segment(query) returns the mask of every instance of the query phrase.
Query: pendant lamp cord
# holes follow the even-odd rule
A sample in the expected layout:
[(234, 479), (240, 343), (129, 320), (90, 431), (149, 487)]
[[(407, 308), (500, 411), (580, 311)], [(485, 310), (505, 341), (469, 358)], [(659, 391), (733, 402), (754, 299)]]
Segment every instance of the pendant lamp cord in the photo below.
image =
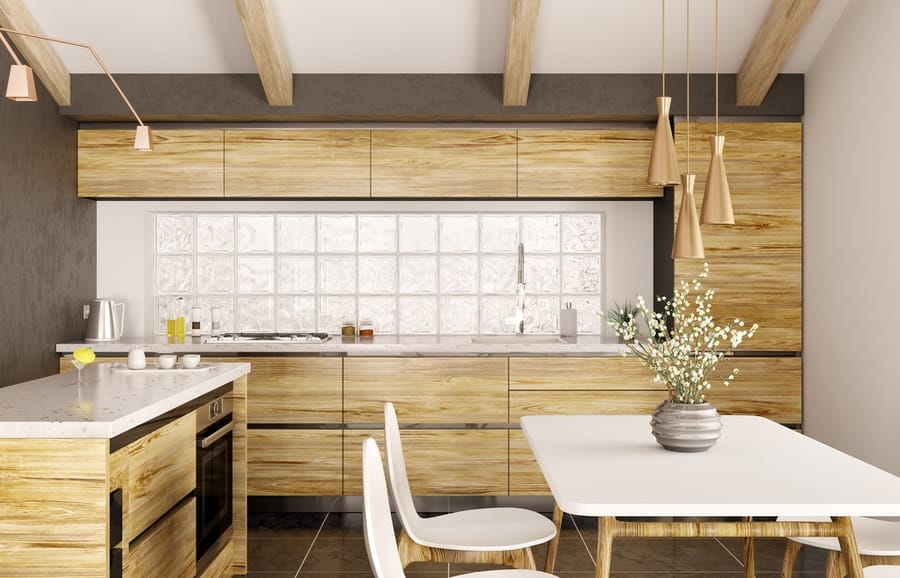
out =
[(661, 46), (662, 78), (662, 86), (661, 95), (665, 97), (665, 0), (661, 0), (662, 26), (662, 32), (661, 37), (662, 41)]
[(719, 135), (719, 53), (719, 0), (715, 0), (715, 126), (716, 136)]
[(687, 140), (686, 144), (687, 150), (687, 174), (691, 174), (690, 165), (690, 133), (691, 129), (690, 122), (690, 0), (686, 0), (686, 19), (687, 23), (686, 28), (686, 110), (687, 136)]

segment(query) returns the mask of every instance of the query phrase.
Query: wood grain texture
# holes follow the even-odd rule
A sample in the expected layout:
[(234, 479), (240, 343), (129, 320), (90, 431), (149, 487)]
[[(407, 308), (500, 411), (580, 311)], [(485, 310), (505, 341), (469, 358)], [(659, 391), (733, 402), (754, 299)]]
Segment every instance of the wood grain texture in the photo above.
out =
[(247, 490), (249, 496), (317, 496), (342, 495), (342, 430), (253, 429), (248, 431), (248, 467)]
[[(44, 40), (13, 34), (7, 34), (21, 54), (23, 63), (29, 65), (58, 106), (70, 106), (71, 100), (70, 73), (54, 49), (52, 44)], [(44, 34), (26, 7), (21, 0), (0, 0), (0, 26), (18, 31), (40, 35)]]
[(153, 131), (154, 149), (151, 153), (133, 150), (134, 131), (129, 130), (78, 130), (78, 196), (83, 197), (156, 197), (222, 197), (224, 193), (223, 176), (223, 130), (157, 130)]
[(383, 423), (384, 402), (394, 402), (400, 424), (418, 423), (435, 424), (483, 423), (507, 424), (508, 367), (506, 358), (412, 358), (370, 358), (348, 357), (344, 361), (344, 423), (370, 424)]
[(195, 498), (191, 497), (182, 504), (167, 514), (138, 539), (131, 544), (123, 562), (123, 577), (128, 578), (194, 578), (196, 570), (196, 539), (195, 534), (196, 512)]
[[(234, 551), (233, 542), (228, 542), (222, 550), (216, 557), (198, 576), (198, 578), (230, 578), (235, 574), (232, 570), (232, 562)], [(240, 572), (237, 574), (246, 574), (246, 572)]]
[(139, 535), (153, 523), (196, 488), (195, 415), (190, 413), (133, 442), (126, 447), (128, 454), (128, 481), (123, 498), (127, 500), (128, 516), (124, 519), (123, 540), (129, 542)]
[(756, 106), (761, 104), (785, 61), (801, 34), (809, 18), (818, 4), (818, 0), (773, 0), (769, 11), (746, 55), (738, 72), (736, 101), (739, 106)]
[(401, 564), (404, 569), (412, 563), (419, 562), (450, 564), (488, 564), (509, 567), (524, 570), (535, 570), (536, 566), (531, 548), (495, 551), (470, 551), (443, 549), (424, 546), (412, 540), (402, 527), (398, 539), (398, 549), (400, 556)]
[(646, 185), (647, 169), (655, 131), (648, 129), (606, 130), (518, 130), (518, 197), (661, 197), (662, 188)]
[(717, 367), (718, 373), (723, 376), (733, 368), (739, 369), (738, 377), (726, 388), (719, 382), (713, 384), (706, 397), (723, 414), (748, 414), (762, 416), (783, 424), (800, 424), (802, 420), (802, 359), (798, 357), (734, 357), (721, 359)]
[(509, 19), (503, 80), (503, 106), (525, 106), (527, 102), (532, 66), (534, 43), (540, 5), (540, 0), (510, 0), (509, 7)]
[(225, 130), (225, 197), (370, 197), (370, 130), (334, 130), (278, 129), (274, 130)]
[(524, 434), (521, 430), (509, 430), (509, 495), (552, 495), (538, 464)]
[(516, 390), (658, 390), (661, 386), (653, 381), (653, 376), (638, 358), (612, 357), (596, 357), (592, 358), (570, 357), (510, 357), (509, 362), (509, 390)]
[(270, 0), (235, 0), (237, 8), (268, 102), (269, 106), (291, 106), (293, 102), (293, 75), (282, 37), (281, 30), (274, 8)]
[(105, 578), (108, 566), (107, 528), (109, 505), (107, 474), (108, 440), (90, 439), (0, 439), (0, 565), (0, 576), (72, 576)]
[(252, 371), (247, 377), (247, 401), (248, 423), (258, 424), (340, 424), (342, 420), (342, 358), (338, 357), (250, 357), (214, 358), (218, 362), (245, 362), (251, 364)]
[(601, 414), (619, 415), (628, 414), (650, 414), (660, 402), (667, 398), (665, 387), (661, 386), (659, 390), (630, 391), (602, 390), (589, 391), (557, 390), (540, 391), (536, 390), (518, 391), (510, 391), (510, 423), (518, 423), (519, 419), (526, 415), (548, 415)]
[(248, 486), (248, 432), (247, 428), (248, 412), (247, 406), (248, 392), (248, 374), (233, 380), (233, 389), (230, 395), (233, 406), (233, 417), (234, 427), (232, 436), (233, 444), (233, 467), (232, 476), (233, 480), (232, 559), (231, 569), (234, 574), (246, 574), (248, 562), (248, 543), (247, 534), (248, 512), (247, 506)]
[(371, 169), (371, 197), (516, 197), (517, 163), (516, 130), (438, 129), (372, 130)]
[[(421, 430), (401, 430), (401, 437), (411, 490), (414, 495), (508, 495), (508, 430)], [(360, 449), (365, 438), (372, 437), (376, 439), (384, 457), (384, 441), (383, 430), (349, 429), (344, 431), (344, 495), (362, 495), (362, 486)]]

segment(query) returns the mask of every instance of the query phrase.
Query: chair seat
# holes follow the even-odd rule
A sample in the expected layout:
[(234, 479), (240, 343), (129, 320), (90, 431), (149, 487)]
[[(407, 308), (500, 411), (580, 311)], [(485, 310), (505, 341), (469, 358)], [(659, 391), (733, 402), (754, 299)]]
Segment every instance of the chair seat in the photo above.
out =
[[(454, 550), (481, 551), (514, 550), (528, 547), (546, 542), (555, 535), (556, 529), (552, 521), (539, 513), (521, 508), (490, 507), (461, 511), (422, 519), (416, 535), (409, 535), (414, 541), (424, 546)], [(502, 573), (490, 575), (498, 578), (507, 576)]]
[[(876, 556), (900, 556), (900, 522), (895, 522), (863, 517), (851, 517), (860, 555)], [(791, 537), (790, 539), (801, 544), (834, 551), (840, 550), (838, 539), (829, 537)], [(777, 521), (829, 521), (829, 518), (807, 518), (779, 517)]]
[(882, 565), (878, 566), (871, 566), (864, 569), (864, 574), (865, 578), (900, 578), (900, 566), (887, 566)]
[[(508, 570), (498, 570), (482, 571), (458, 575), (457, 578), (557, 578), (553, 575), (539, 571), (531, 570), (510, 569)], [(889, 575), (883, 575), (883, 578), (889, 578)]]

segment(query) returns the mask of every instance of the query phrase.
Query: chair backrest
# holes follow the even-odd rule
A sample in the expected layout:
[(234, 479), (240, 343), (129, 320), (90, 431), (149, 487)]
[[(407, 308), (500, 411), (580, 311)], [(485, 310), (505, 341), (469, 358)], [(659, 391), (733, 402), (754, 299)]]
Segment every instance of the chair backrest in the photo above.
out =
[(363, 504), (364, 536), (371, 567), (376, 578), (404, 578), (405, 575), (397, 546), (392, 520), (389, 500), (382, 459), (376, 441), (372, 438), (367, 438), (362, 445), (363, 479)]
[(419, 541), (421, 523), (421, 519), (415, 507), (409, 484), (403, 453), (397, 416), (392, 402), (387, 402), (384, 407), (385, 441), (388, 471), (392, 493), (401, 521), (407, 533), (413, 541)]

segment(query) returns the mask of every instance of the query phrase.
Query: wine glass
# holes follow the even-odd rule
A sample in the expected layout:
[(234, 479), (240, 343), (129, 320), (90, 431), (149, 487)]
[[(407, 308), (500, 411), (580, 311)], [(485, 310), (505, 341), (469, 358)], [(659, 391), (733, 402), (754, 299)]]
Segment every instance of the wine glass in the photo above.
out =
[(82, 372), (83, 369), (86, 364), (73, 357), (69, 358), (69, 360), (73, 365), (77, 371), (77, 385), (83, 385)]
[(87, 347), (74, 349), (73, 353), (69, 359), (77, 371), (77, 385), (83, 385), (82, 372), (85, 365), (94, 361), (95, 357), (94, 351)]

